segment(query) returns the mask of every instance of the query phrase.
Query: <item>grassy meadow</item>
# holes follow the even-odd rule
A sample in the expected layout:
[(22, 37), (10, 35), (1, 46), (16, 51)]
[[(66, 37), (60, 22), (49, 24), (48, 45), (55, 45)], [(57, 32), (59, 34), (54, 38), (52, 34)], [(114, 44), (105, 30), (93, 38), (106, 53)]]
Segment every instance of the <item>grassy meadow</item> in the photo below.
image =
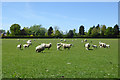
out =
[[(105, 42), (106, 44), (110, 44), (110, 48), (101, 48), (93, 49), (93, 51), (91, 46), (90, 49), (92, 50), (86, 50), (84, 46), (85, 42), (83, 43), (80, 41), (84, 39), (66, 39), (67, 41), (62, 43), (72, 43), (73, 45), (70, 49), (70, 50), (61, 48), (61, 50), (57, 50), (56, 45), (59, 42), (61, 42), (60, 39), (36, 39), (36, 41), (33, 40), (35, 39), (30, 39), (32, 40), (32, 44), (29, 48), (23, 49), (21, 50), (17, 48), (17, 45), (21, 43), (24, 44), (29, 39), (20, 39), (20, 41), (19, 41), (16, 39), (2, 39), (2, 77), (5, 78), (49, 78), (62, 78), (60, 77), (69, 78), (117, 78), (118, 76), (118, 39), (87, 39), (89, 43), (90, 42), (92, 41), (93, 42), (89, 44), (94, 44), (98, 45), (99, 43), (99, 41)], [(42, 54), (41, 52), (39, 53), (35, 52), (35, 47), (42, 43), (49, 43), (51, 42), (52, 43), (52, 47), (49, 49), (51, 50), (45, 49)]]

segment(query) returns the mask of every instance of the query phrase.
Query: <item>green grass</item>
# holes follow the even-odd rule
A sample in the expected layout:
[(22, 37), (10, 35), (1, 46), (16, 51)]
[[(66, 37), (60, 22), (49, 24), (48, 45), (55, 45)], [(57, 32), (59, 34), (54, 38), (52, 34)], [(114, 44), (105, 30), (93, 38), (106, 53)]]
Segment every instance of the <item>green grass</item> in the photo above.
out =
[[(92, 43), (98, 45), (99, 40), (100, 41), (110, 44), (111, 47), (109, 48), (99, 48), (87, 51), (84, 47), (84, 44), (86, 43), (81, 43), (81, 40), (83, 39), (76, 39), (78, 40), (72, 39), (67, 39), (67, 42), (65, 43), (72, 43), (73, 45), (69, 51), (68, 49), (59, 51), (56, 48), (56, 43), (61, 41), (59, 40), (61, 39), (38, 39), (35, 41), (32, 39), (32, 46), (31, 46), (28, 48), (21, 50), (17, 49), (16, 45), (17, 46), (20, 43), (26, 43), (27, 40), (26, 38), (26, 41), (23, 41), (23, 39), (20, 39), (20, 41), (17, 41), (17, 39), (3, 39), (2, 42), (2, 77), (5, 78), (17, 78), (15, 77), (24, 78), (61, 78), (61, 76), (64, 76), (66, 78), (117, 78), (118, 76), (118, 40), (116, 39), (88, 39), (88, 42), (92, 41)], [(51, 42), (52, 44), (51, 50), (45, 49), (43, 53), (39, 53), (35, 52), (35, 47), (39, 44), (44, 43), (48, 43)], [(71, 63), (72, 64), (67, 64), (67, 63)]]

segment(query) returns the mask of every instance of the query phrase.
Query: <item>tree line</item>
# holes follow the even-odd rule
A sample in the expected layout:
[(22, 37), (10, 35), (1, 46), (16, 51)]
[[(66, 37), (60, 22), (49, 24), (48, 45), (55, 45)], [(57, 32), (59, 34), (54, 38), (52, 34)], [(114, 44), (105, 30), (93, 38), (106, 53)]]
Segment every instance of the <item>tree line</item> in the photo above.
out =
[(11, 37), (17, 37), (15, 36), (20, 37), (49, 37), (58, 38), (62, 38), (67, 37), (65, 38), (69, 37), (67, 38), (80, 37), (120, 37), (120, 33), (118, 32), (120, 32), (119, 27), (116, 23), (116, 26), (115, 24), (113, 28), (111, 27), (106, 27), (106, 25), (99, 25), (90, 27), (88, 31), (86, 32), (85, 33), (85, 29), (84, 25), (82, 25), (79, 27), (79, 31), (77, 34), (76, 29), (70, 30), (67, 32), (66, 30), (66, 33), (62, 33), (64, 32), (58, 29), (60, 28), (56, 26), (54, 28), (51, 26), (50, 25), (49, 29), (47, 29), (43, 27), (41, 26), (43, 25), (35, 25), (28, 27), (24, 27), (22, 30), (21, 27), (19, 24), (12, 24), (9, 31), (8, 29), (6, 33), (5, 31), (2, 35), (2, 37), (6, 37), (4, 36)]

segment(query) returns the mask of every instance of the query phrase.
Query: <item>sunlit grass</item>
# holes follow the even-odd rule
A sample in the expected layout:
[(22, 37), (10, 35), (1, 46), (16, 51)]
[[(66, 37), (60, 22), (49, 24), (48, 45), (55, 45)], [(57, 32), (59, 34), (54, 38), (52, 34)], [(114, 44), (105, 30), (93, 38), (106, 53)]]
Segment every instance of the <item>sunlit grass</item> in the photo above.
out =
[[(98, 45), (99, 41), (106, 42), (104, 43), (110, 44), (111, 47), (109, 48), (99, 48), (87, 51), (84, 47), (84, 44), (86, 43), (81, 43), (81, 40), (83, 39), (76, 39), (78, 40), (72, 39), (67, 39), (67, 42), (64, 43), (72, 43), (73, 45), (69, 51), (68, 49), (64, 50), (58, 51), (56, 47), (56, 45), (59, 41), (60, 43), (60, 39), (36, 39), (36, 41), (35, 42), (32, 38), (32, 45), (28, 48), (21, 50), (17, 49), (17, 47), (16, 46), (21, 43), (23, 44), (26, 43), (27, 39), (20, 39), (20, 41), (17, 41), (17, 39), (10, 39), (12, 40), (7, 39), (3, 39), (2, 42), (2, 70), (3, 78), (13, 78), (17, 77), (24, 78), (62, 78), (60, 77), (69, 78), (117, 78), (118, 76), (118, 40), (116, 39), (88, 39), (88, 42), (93, 42), (89, 44), (94, 44)], [(51, 50), (45, 49), (43, 53), (39, 53), (35, 52), (35, 47), (40, 44), (43, 43), (49, 43), (51, 42), (52, 43), (52, 47), (49, 49)], [(93, 48), (91, 47), (90, 47), (91, 49)]]

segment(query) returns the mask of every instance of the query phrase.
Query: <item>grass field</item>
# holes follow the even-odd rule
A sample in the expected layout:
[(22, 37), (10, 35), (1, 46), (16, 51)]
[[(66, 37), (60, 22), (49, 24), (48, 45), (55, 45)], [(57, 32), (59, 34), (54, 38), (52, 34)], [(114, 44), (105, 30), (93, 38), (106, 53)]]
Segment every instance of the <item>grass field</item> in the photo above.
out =
[[(82, 42), (80, 41), (84, 39), (77, 39), (78, 40), (72, 39), (67, 39), (67, 42), (64, 43), (72, 43), (73, 45), (69, 51), (68, 49), (64, 50), (58, 51), (56, 47), (56, 43), (61, 41), (59, 40), (61, 39), (37, 39), (34, 42), (32, 38), (32, 45), (28, 48), (21, 50), (16, 47), (19, 43), (26, 43), (27, 39), (20, 39), (20, 41), (17, 41), (17, 39), (3, 39), (2, 42), (2, 77), (5, 78), (29, 78), (62, 78), (60, 77), (69, 78), (117, 78), (118, 76), (118, 40), (116, 39), (88, 39), (87, 38), (88, 42), (92, 41), (92, 43), (98, 45), (99, 41), (106, 42), (104, 43), (110, 44), (111, 47), (109, 48), (99, 48), (87, 51), (84, 47), (84, 44), (86, 43), (80, 43)], [(49, 49), (51, 50), (45, 49), (43, 53), (39, 53), (35, 52), (35, 47), (39, 44), (44, 43), (48, 43), (50, 42), (52, 43), (52, 47)]]

